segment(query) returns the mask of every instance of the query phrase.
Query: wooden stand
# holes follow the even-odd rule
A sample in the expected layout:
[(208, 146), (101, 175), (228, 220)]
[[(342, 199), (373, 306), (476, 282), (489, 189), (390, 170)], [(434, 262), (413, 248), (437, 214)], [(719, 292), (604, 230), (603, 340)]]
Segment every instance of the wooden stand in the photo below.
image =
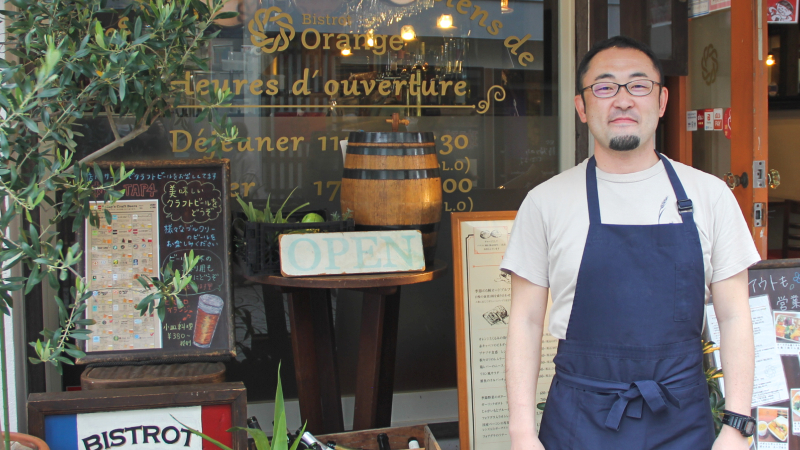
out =
[(437, 260), (433, 267), (423, 272), (309, 277), (258, 276), (245, 278), (260, 284), (279, 286), (289, 297), (292, 345), (302, 421), (307, 421), (307, 429), (316, 434), (340, 432), (344, 430), (330, 295), (330, 289), (349, 289), (363, 292), (362, 320), (360, 333), (353, 430), (359, 430), (390, 426), (400, 298), (400, 286), (430, 281), (444, 275), (447, 265)]
[(142, 387), (218, 383), (225, 382), (225, 367), (222, 362), (215, 363), (194, 363), (124, 366), (98, 367), (87, 368), (81, 375), (81, 386), (83, 390), (91, 390)]

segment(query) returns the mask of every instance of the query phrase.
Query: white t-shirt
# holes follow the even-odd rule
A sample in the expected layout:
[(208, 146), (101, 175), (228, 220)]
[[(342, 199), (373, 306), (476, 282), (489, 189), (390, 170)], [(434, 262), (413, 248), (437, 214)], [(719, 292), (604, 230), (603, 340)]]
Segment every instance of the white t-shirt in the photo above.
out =
[[(550, 288), (552, 300), (549, 330), (555, 338), (565, 339), (570, 317), (579, 269), (589, 228), (586, 176), (587, 159), (580, 164), (554, 177), (531, 190), (518, 211), (501, 269), (518, 275), (537, 285)], [(688, 197), (692, 200), (694, 220), (698, 229), (703, 252), (707, 301), (710, 295), (710, 284), (733, 276), (761, 259), (740, 209), (732, 193), (723, 181), (714, 176), (676, 162), (671, 161)], [(598, 192), (602, 224), (643, 225), (682, 223), (677, 207), (676, 198), (663, 164), (660, 160), (655, 166), (640, 172), (624, 174), (609, 174), (597, 168)]]

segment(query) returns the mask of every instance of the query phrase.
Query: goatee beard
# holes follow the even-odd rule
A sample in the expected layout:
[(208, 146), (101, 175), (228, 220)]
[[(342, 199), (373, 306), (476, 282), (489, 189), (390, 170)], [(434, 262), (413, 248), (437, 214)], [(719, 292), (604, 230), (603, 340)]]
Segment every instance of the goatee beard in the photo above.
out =
[(639, 147), (640, 143), (640, 137), (632, 135), (627, 136), (622, 136), (614, 137), (610, 140), (609, 144), (609, 148), (613, 150), (620, 151), (630, 151), (635, 149)]

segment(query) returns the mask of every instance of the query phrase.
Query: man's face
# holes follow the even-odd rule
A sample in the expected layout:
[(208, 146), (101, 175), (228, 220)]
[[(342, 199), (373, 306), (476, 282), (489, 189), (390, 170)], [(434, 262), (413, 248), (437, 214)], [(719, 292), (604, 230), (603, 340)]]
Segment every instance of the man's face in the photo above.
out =
[[(646, 146), (653, 147), (653, 140), (659, 117), (663, 116), (667, 101), (667, 90), (655, 84), (651, 93), (645, 96), (633, 96), (622, 86), (614, 97), (606, 98), (598, 98), (588, 88), (575, 97), (575, 105), (581, 121), (588, 124), (590, 130), (599, 145), (612, 150), (625, 151), (632, 150)], [(658, 72), (646, 54), (634, 49), (609, 48), (600, 52), (590, 61), (589, 68), (582, 81), (584, 88), (600, 82), (612, 82), (622, 84), (632, 81), (645, 79), (655, 81), (660, 81)]]

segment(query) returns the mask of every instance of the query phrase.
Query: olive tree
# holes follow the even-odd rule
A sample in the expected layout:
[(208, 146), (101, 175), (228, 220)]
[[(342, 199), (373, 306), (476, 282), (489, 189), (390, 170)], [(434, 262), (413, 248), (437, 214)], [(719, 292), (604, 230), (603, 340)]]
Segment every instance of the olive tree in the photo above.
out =
[[(69, 298), (54, 298), (59, 310), (59, 326), (54, 330), (42, 330), (42, 338), (33, 343), (37, 356), (32, 363), (50, 362), (61, 372), (61, 364), (72, 364), (72, 358), (85, 356), (74, 341), (88, 339), (90, 320), (84, 319), (85, 302), (91, 294), (91, 284), (76, 270), (83, 254), (80, 244), (68, 246), (57, 232), (58, 224), (71, 222), (74, 232), (87, 220), (95, 226), (112, 218), (105, 207), (103, 218), (88, 206), (91, 201), (113, 202), (124, 195), (119, 184), (133, 173), (122, 166), (106, 180), (93, 160), (130, 142), (160, 119), (174, 114), (178, 106), (187, 102), (181, 83), (187, 70), (206, 69), (206, 61), (196, 55), (217, 33), (213, 21), (233, 17), (236, 13), (221, 11), (225, 0), (131, 0), (124, 10), (108, 10), (106, 0), (9, 0), (15, 10), (1, 11), (7, 24), (6, 58), (0, 60), (0, 239), (0, 262), (4, 271), (22, 265), (26, 276), (4, 277), (0, 283), (0, 312), (9, 315), (14, 290), (29, 293), (37, 284), (46, 282), (57, 290), (61, 283), (71, 283)], [(149, 294), (137, 307), (143, 314), (156, 312), (163, 317), (166, 303), (181, 302), (176, 293), (194, 285), (189, 273), (198, 259), (190, 254), (179, 271), (168, 265), (159, 278), (142, 282)], [(197, 118), (209, 118), (217, 133), (210, 155), (225, 142), (238, 142), (236, 129), (227, 117), (218, 116), (214, 107), (230, 101), (231, 92), (219, 90), (192, 101), (204, 108)], [(82, 122), (98, 118), (107, 120), (114, 138), (96, 149), (79, 149), (88, 156), (78, 160), (76, 138), (81, 136)], [(3, 429), (8, 430), (7, 392), (3, 324), (0, 319), (0, 358), (5, 419)], [(54, 217), (44, 224), (37, 220), (39, 210), (50, 208)], [(117, 125), (123, 119), (134, 122), (131, 132), (121, 134)], [(18, 236), (12, 239), (7, 232), (10, 226), (18, 228)]]

